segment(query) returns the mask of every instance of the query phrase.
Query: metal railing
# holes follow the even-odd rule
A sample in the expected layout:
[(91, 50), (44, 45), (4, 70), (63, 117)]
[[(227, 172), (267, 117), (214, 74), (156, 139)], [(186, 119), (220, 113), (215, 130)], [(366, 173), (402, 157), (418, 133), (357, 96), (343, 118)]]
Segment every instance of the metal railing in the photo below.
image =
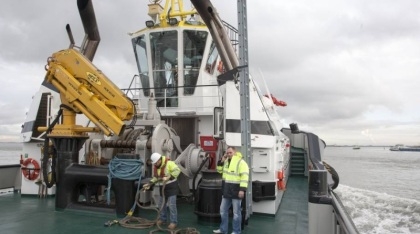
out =
[[(138, 113), (142, 113), (147, 112), (148, 108), (147, 104), (150, 98), (149, 96), (139, 95), (137, 93), (143, 93), (144, 90), (149, 90), (155, 94), (155, 99), (157, 102), (157, 106), (162, 115), (169, 114), (175, 114), (175, 112), (190, 111), (197, 113), (201, 113), (208, 114), (212, 113), (215, 106), (222, 106), (220, 93), (218, 92), (205, 92), (199, 89), (204, 89), (214, 87), (219, 87), (216, 85), (200, 85), (198, 86), (181, 86), (166, 88), (134, 88), (122, 89), (127, 95), (131, 99), (140, 106), (137, 106)], [(175, 89), (178, 91), (186, 88), (194, 88), (195, 90), (192, 95), (186, 95), (182, 93), (181, 95), (166, 95), (169, 93), (168, 91)], [(156, 96), (156, 93), (162, 94)]]
[(340, 233), (355, 234), (359, 233), (355, 225), (346, 210), (339, 197), (331, 190), (330, 189), (329, 194), (332, 198), (332, 205), (334, 209), (335, 217), (339, 225), (338, 224), (340, 231), (335, 233)]

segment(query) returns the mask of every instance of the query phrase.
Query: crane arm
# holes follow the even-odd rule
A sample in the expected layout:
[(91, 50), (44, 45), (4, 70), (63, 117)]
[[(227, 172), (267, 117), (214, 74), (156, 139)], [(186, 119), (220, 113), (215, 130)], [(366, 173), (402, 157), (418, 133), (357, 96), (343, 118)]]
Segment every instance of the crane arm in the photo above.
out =
[(125, 127), (124, 120), (130, 120), (134, 114), (134, 106), (131, 100), (113, 83), (82, 54), (73, 48), (56, 52), (48, 60), (46, 79), (46, 81), (52, 84), (60, 91), (61, 101), (75, 113), (83, 113), (107, 135), (115, 134), (120, 135), (123, 131)]

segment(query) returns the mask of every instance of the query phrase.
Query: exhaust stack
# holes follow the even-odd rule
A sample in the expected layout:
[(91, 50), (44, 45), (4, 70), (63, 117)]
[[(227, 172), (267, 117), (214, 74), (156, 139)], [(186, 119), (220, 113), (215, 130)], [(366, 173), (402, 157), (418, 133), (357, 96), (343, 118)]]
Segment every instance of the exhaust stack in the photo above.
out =
[(222, 60), (225, 67), (228, 71), (239, 66), (239, 62), (233, 47), (227, 34), (223, 26), (222, 20), (210, 1), (208, 0), (190, 0), (199, 14), (209, 29), (210, 32), (218, 50)]
[(89, 0), (77, 0), (77, 4), (81, 18), (85, 33), (85, 37), (81, 46), (80, 52), (91, 61), (93, 60), (95, 54), (100, 41), (100, 37), (92, 2)]

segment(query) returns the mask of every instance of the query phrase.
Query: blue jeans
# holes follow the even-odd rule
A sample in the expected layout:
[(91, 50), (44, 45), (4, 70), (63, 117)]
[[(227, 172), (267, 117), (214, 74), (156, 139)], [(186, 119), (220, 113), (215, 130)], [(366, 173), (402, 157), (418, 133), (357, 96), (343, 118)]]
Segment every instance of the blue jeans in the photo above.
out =
[(220, 210), (221, 220), (220, 229), (223, 233), (227, 233), (228, 231), (229, 217), (229, 209), (232, 204), (233, 210), (233, 215), (232, 228), (234, 233), (236, 234), (240, 234), (241, 232), (241, 223), (242, 219), (241, 210), (241, 203), (242, 199), (238, 199), (224, 198), (223, 196), (222, 201), (220, 206)]
[[(177, 216), (176, 195), (173, 196), (171, 196), (166, 199), (166, 203), (162, 209), (160, 214), (160, 218), (159, 219), (166, 222), (167, 220), (167, 211), (169, 207), (169, 219), (170, 223), (174, 223), (177, 224)], [(159, 200), (158, 209), (159, 207), (159, 210), (162, 205), (163, 199), (162, 195)]]

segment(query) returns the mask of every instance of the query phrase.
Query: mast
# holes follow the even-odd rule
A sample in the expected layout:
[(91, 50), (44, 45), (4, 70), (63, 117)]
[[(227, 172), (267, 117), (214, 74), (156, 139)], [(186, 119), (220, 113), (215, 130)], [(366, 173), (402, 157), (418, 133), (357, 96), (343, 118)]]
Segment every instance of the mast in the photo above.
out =
[[(246, 0), (238, 0), (237, 3), (238, 12), (239, 50), (239, 65), (238, 69), (240, 74), (240, 93), (241, 123), (241, 152), (244, 157), (244, 160), (248, 163), (250, 170), (252, 167), (251, 140), (250, 141), (251, 130), (250, 123), (250, 119), (249, 74), (248, 45), (248, 36), (247, 13), (247, 9)], [(249, 173), (248, 187), (247, 191), (246, 200), (246, 215), (245, 219), (247, 220), (252, 212), (252, 173)]]

